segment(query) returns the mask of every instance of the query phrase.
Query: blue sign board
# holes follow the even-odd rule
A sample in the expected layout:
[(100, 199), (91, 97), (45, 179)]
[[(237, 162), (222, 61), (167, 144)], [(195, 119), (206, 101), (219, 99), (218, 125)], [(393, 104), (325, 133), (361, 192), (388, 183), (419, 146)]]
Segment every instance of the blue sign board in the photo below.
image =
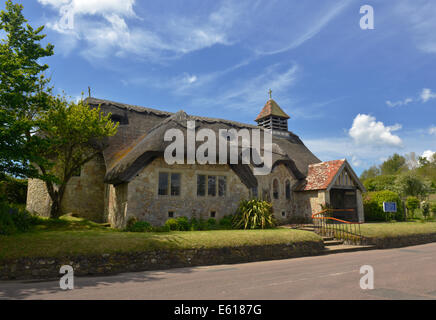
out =
[(383, 202), (383, 211), (386, 212), (397, 212), (397, 206), (396, 202)]

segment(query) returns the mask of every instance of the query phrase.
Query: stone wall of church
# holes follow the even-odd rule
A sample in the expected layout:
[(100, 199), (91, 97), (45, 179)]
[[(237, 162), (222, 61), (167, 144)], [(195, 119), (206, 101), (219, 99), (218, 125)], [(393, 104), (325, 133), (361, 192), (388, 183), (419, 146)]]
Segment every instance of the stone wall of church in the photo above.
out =
[[(163, 158), (158, 158), (142, 170), (128, 185), (127, 206), (124, 224), (131, 216), (138, 219), (147, 221), (154, 225), (162, 225), (168, 218), (168, 213), (173, 211), (174, 217), (182, 216), (208, 219), (211, 215), (211, 212), (215, 212), (215, 217), (218, 219), (226, 215), (235, 213), (240, 200), (249, 198), (249, 190), (240, 180), (238, 176), (226, 165), (200, 165), (196, 164), (192, 165), (185, 164), (181, 165), (167, 165)], [(224, 176), (226, 177), (226, 194), (224, 197), (214, 196), (197, 196), (197, 174)], [(179, 196), (163, 195), (158, 195), (158, 186), (159, 172), (181, 173), (181, 191)]]
[[(294, 192), (295, 202), (294, 201), (295, 211), (308, 217), (311, 217), (311, 215), (318, 212), (322, 210), (322, 205), (330, 204), (330, 195), (329, 191), (323, 190), (313, 190), (315, 191)], [(364, 222), (364, 210), (363, 205), (362, 194), (360, 190), (356, 188), (356, 198), (357, 210), (358, 218), (359, 222)]]
[(48, 217), (50, 213), (51, 200), (49, 195), (44, 181), (37, 179), (28, 179), (28, 186), (27, 193), (26, 208), (29, 212), (37, 214), (44, 217)]
[[(63, 213), (73, 213), (81, 217), (98, 222), (103, 222), (104, 218), (104, 185), (105, 165), (102, 156), (99, 156), (84, 165), (81, 170), (80, 176), (75, 176), (71, 178), (67, 185), (61, 205), (61, 209)], [(28, 211), (43, 216), (49, 216), (50, 211), (51, 201), (44, 182), (37, 179), (29, 179), (28, 184), (28, 191), (26, 207)]]
[(309, 218), (314, 214), (322, 210), (322, 205), (324, 205), (330, 201), (329, 192), (322, 190), (316, 190), (312, 191), (296, 192), (294, 194), (295, 200), (294, 204), (295, 210), (298, 214), (303, 215)]
[[(299, 213), (294, 210), (293, 204), (294, 202), (294, 195), (292, 191), (298, 181), (286, 167), (282, 163), (274, 168), (272, 172), (268, 175), (262, 176), (257, 176), (258, 182), (258, 194), (260, 198), (272, 202), (273, 208), (274, 216), (280, 221), (291, 217)], [(274, 198), (274, 194), (273, 186), (274, 180), (278, 180), (278, 199)], [(290, 197), (286, 199), (286, 181), (289, 181), (290, 187)]]
[[(130, 217), (147, 221), (154, 225), (162, 225), (169, 217), (169, 212), (173, 213), (174, 217), (182, 216), (208, 219), (213, 211), (217, 220), (225, 215), (234, 214), (238, 206), (240, 200), (252, 197), (252, 192), (242, 183), (237, 175), (226, 165), (187, 165), (169, 165), (165, 163), (164, 159), (160, 158), (155, 160), (145, 168), (130, 182), (119, 186), (108, 186), (108, 220), (113, 227), (123, 228)], [(284, 165), (278, 165), (269, 176), (257, 176), (258, 182), (258, 197), (272, 202), (274, 214), (279, 221), (284, 220), (296, 214), (302, 213), (295, 209), (295, 194), (291, 191), (298, 181)], [(226, 176), (226, 196), (222, 197), (217, 196), (197, 196), (197, 174), (222, 176)], [(181, 173), (181, 190), (179, 196), (163, 195), (158, 195), (159, 172)], [(274, 179), (278, 181), (278, 199), (274, 199), (273, 190)], [(286, 183), (288, 179), (290, 187), (290, 199), (286, 198)]]
[(107, 220), (111, 226), (117, 228), (124, 228), (128, 218), (127, 216), (128, 210), (128, 204), (127, 200), (128, 198), (129, 184), (125, 183), (116, 186), (110, 185), (107, 186), (107, 192), (108, 194), (106, 198), (107, 200)]

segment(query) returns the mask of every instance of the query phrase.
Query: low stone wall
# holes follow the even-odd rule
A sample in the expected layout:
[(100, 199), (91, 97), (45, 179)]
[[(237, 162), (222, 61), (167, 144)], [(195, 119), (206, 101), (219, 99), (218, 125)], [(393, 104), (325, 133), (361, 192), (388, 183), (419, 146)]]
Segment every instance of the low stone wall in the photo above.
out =
[(417, 245), (429, 243), (436, 242), (436, 233), (432, 233), (428, 234), (424, 234), (406, 235), (394, 237), (378, 238), (368, 238), (368, 244), (373, 245), (378, 249), (398, 248), (401, 247)]
[(59, 258), (23, 258), (0, 262), (0, 280), (23, 279), (55, 279), (61, 276), (59, 270), (62, 265), (71, 265), (76, 276), (116, 274), (122, 272), (134, 272), (196, 266), (239, 263), (268, 260), (292, 258), (322, 254), (324, 247), (322, 241), (309, 241), (300, 243), (290, 244), (255, 246), (229, 247), (224, 248), (157, 251), (106, 254), (89, 256), (75, 256)]

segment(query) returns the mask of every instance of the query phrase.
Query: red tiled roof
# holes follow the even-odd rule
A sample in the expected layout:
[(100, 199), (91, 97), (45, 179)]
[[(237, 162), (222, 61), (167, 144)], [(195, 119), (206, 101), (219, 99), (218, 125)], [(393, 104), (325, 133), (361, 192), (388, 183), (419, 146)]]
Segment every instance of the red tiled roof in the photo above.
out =
[(335, 160), (313, 164), (309, 165), (308, 173), (305, 184), (301, 186), (300, 191), (319, 190), (327, 189), (332, 182), (335, 176), (344, 163), (345, 159), (341, 160)]
[(273, 99), (269, 99), (271, 100), (268, 100), (263, 108), (255, 120), (256, 121), (257, 121), (268, 116), (272, 115), (288, 119), (290, 118), (280, 107)]

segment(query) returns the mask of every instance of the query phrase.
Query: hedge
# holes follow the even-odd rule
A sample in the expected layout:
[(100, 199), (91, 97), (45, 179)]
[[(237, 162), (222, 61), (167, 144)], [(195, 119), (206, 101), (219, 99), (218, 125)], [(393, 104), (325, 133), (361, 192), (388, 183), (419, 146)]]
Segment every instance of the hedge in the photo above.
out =
[(17, 179), (3, 174), (0, 178), (0, 201), (5, 201), (12, 204), (25, 204), (27, 195), (27, 180), (21, 179)]
[[(363, 199), (365, 221), (388, 221), (392, 219), (399, 221), (404, 220), (404, 212), (403, 207), (400, 196), (395, 192), (387, 190), (370, 192), (364, 194)], [(383, 202), (396, 202), (397, 206), (397, 213), (385, 213), (383, 210)]]

